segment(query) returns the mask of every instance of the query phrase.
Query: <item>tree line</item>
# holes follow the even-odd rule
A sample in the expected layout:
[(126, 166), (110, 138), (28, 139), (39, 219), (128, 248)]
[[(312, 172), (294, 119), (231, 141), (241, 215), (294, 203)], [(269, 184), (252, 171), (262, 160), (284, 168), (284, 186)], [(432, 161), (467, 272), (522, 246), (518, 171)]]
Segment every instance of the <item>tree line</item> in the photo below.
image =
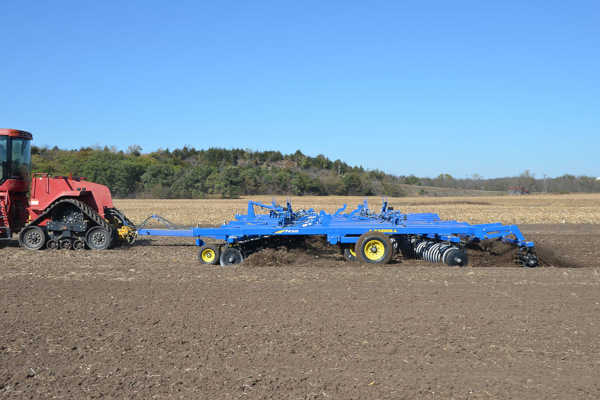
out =
[(173, 151), (160, 149), (143, 155), (139, 146), (130, 146), (126, 152), (112, 148), (89, 147), (73, 150), (32, 146), (32, 171), (58, 175), (82, 176), (91, 181), (108, 186), (115, 197), (122, 198), (195, 198), (214, 197), (233, 198), (243, 195), (385, 195), (399, 197), (406, 195), (405, 185), (441, 187), (447, 188), (504, 191), (515, 185), (528, 185), (531, 191), (539, 191), (600, 192), (600, 185), (591, 177), (576, 177), (571, 175), (543, 180), (537, 179), (527, 171), (519, 177), (490, 179), (484, 179), (477, 175), (463, 179), (458, 179), (444, 173), (435, 178), (418, 178), (413, 175), (397, 176), (377, 170), (367, 170), (360, 166), (352, 166), (338, 159), (333, 161), (323, 155), (312, 157), (304, 154), (299, 150), (292, 154), (285, 155), (278, 151), (255, 151), (247, 149), (233, 149), (211, 148), (202, 151), (188, 146)]

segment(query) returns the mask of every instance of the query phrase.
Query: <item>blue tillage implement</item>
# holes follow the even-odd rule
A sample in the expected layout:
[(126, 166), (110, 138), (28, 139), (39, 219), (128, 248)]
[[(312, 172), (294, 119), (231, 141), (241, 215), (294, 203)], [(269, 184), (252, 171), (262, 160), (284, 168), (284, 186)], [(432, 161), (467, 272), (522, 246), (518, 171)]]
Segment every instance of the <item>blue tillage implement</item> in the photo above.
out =
[[(177, 229), (164, 218), (154, 215), (137, 228), (138, 235), (196, 237), (196, 244), (200, 246), (199, 261), (205, 264), (231, 265), (241, 263), (249, 254), (264, 248), (288, 244), (295, 240), (309, 236), (323, 236), (332, 245), (339, 245), (345, 259), (378, 264), (386, 264), (395, 253), (401, 253), (404, 258), (415, 258), (435, 262), (442, 262), (451, 266), (466, 266), (468, 259), (465, 244), (493, 239), (514, 244), (519, 249), (515, 259), (520, 266), (534, 267), (538, 265), (538, 259), (534, 251), (534, 242), (526, 240), (517, 225), (504, 225), (500, 223), (476, 224), (454, 221), (442, 221), (436, 213), (404, 213), (392, 210), (385, 197), (379, 213), (370, 211), (366, 201), (350, 213), (345, 213), (346, 204), (332, 215), (323, 211), (317, 212), (312, 209), (293, 211), (289, 199), (285, 207), (274, 202), (270, 205), (249, 201), (247, 215), (236, 215), (235, 219), (217, 228), (194, 227), (187, 229)], [(163, 222), (169, 229), (145, 229), (146, 222), (152, 218)], [(204, 243), (206, 238), (217, 239), (227, 244), (219, 245)], [(256, 214), (255, 207), (264, 210), (268, 210), (268, 214)]]

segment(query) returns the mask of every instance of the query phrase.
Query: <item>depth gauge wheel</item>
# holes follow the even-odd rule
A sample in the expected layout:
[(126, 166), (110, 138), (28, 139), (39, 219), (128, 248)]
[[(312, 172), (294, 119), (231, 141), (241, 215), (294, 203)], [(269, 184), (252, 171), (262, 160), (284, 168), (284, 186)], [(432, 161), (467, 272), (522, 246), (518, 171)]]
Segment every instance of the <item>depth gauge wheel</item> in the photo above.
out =
[(19, 240), (21, 247), (30, 250), (38, 250), (44, 247), (47, 239), (46, 233), (44, 229), (38, 226), (29, 226), (22, 231), (19, 236)]
[(342, 252), (344, 260), (349, 261), (356, 261), (357, 257), (355, 249), (355, 245), (356, 244), (353, 243), (349, 244), (343, 245)]
[(213, 265), (218, 264), (220, 257), (220, 250), (218, 246), (211, 244), (206, 244), (201, 246), (199, 250), (198, 256), (199, 260), (202, 264)]
[(86, 242), (90, 249), (97, 250), (102, 250), (106, 249), (110, 246), (111, 240), (110, 233), (106, 229), (99, 226), (95, 226), (88, 231), (86, 238)]
[(356, 251), (356, 255), (359, 261), (366, 263), (385, 264), (389, 262), (393, 254), (393, 246), (389, 237), (381, 232), (375, 231), (369, 231), (360, 236), (355, 246)]
[(239, 264), (243, 261), (243, 257), (240, 251), (236, 248), (232, 247), (228, 247), (221, 253), (220, 258), (220, 264), (223, 266)]

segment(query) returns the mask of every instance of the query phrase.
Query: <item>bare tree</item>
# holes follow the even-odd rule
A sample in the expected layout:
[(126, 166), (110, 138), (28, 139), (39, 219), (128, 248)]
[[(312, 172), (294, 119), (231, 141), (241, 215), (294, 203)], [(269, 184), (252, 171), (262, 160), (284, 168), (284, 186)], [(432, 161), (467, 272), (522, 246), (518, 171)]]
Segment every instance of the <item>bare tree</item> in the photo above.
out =
[(535, 173), (531, 173), (530, 170), (526, 170), (526, 171), (519, 175), (518, 184), (521, 188), (522, 187), (527, 190), (532, 191), (533, 191), (535, 184), (536, 184)]

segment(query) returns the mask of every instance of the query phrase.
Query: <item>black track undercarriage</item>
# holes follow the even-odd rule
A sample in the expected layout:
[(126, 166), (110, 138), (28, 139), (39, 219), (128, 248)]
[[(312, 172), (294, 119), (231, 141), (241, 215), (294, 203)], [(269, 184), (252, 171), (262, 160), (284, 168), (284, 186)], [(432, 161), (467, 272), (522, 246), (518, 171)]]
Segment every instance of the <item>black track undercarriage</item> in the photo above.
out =
[[(101, 217), (98, 213), (84, 202), (76, 199), (62, 199), (55, 202), (20, 232), (19, 239), (20, 244), (24, 249), (37, 250), (45, 248), (52, 249), (70, 249), (81, 250), (86, 248), (98, 250), (104, 250), (114, 245), (119, 238), (131, 243), (135, 237), (132, 229), (133, 225), (117, 208), (106, 210), (106, 219)], [(45, 221), (45, 226), (39, 225)]]

